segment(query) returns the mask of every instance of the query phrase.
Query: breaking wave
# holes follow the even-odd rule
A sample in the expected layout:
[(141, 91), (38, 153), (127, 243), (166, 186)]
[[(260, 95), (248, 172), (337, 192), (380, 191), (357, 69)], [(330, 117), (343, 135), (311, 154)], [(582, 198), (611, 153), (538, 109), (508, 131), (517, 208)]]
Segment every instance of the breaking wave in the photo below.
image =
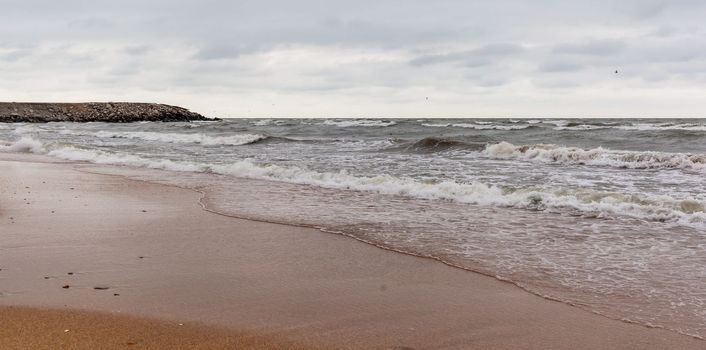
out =
[[(118, 165), (185, 172), (205, 172), (240, 177), (309, 185), (334, 189), (364, 191), (432, 200), (447, 200), (478, 205), (511, 207), (530, 210), (549, 211), (589, 217), (606, 218), (626, 217), (650, 221), (669, 222), (698, 227), (706, 227), (706, 202), (697, 198), (676, 199), (669, 196), (653, 196), (563, 188), (530, 187), (522, 188), (477, 182), (462, 183), (451, 181), (426, 181), (389, 175), (365, 176), (354, 175), (342, 170), (337, 172), (322, 172), (295, 166), (282, 166), (270, 164), (260, 164), (247, 160), (224, 164), (213, 164), (144, 157), (132, 154), (79, 148), (72, 146), (46, 147), (36, 140), (24, 137), (8, 146), (2, 146), (3, 151), (45, 153), (56, 158), (100, 164)], [(508, 150), (517, 148), (506, 143), (501, 146)], [(489, 145), (490, 150), (498, 149)]]
[(401, 150), (406, 152), (419, 153), (432, 153), (460, 149), (458, 150), (478, 151), (483, 150), (485, 146), (485, 143), (469, 143), (456, 140), (432, 137), (428, 137), (415, 142), (409, 142), (405, 144), (386, 149), (387, 150)]
[(533, 126), (531, 125), (506, 125), (484, 124), (478, 124), (460, 123), (452, 124), (453, 127), (468, 128), (479, 130), (520, 130), (530, 128)]
[[(89, 135), (101, 138), (113, 138), (136, 139), (169, 143), (189, 143), (200, 144), (205, 146), (230, 145), (234, 146), (252, 144), (266, 139), (269, 137), (258, 134), (242, 134), (223, 136), (211, 136), (198, 133), (172, 133), (150, 132), (117, 132), (99, 131)], [(74, 133), (68, 130), (63, 133)]]
[(448, 127), (452, 125), (449, 123), (421, 123), (422, 126), (429, 127)]
[(589, 122), (581, 121), (557, 120), (545, 120), (541, 122), (544, 124), (554, 125), (553, 130), (582, 131), (586, 131), (604, 129), (611, 129), (633, 131), (706, 131), (706, 126), (702, 123), (678, 123), (674, 122), (646, 123), (629, 123), (610, 121), (593, 121)]
[(659, 123), (655, 124), (649, 123), (634, 123), (636, 124), (616, 126), (616, 129), (626, 130), (649, 131), (681, 130), (688, 131), (706, 131), (706, 125), (693, 123), (683, 123), (679, 124), (673, 123)]
[(587, 150), (574, 147), (565, 147), (549, 144), (523, 145), (517, 146), (507, 142), (501, 142), (496, 144), (487, 145), (481, 154), (494, 158), (509, 158), (530, 161), (535, 161), (568, 164), (606, 166), (619, 168), (642, 169), (681, 169), (697, 171), (706, 171), (706, 154), (697, 154), (654, 152), (617, 151), (601, 148), (601, 147)]
[(568, 126), (557, 126), (552, 129), (555, 130), (570, 130), (574, 131), (595, 130), (602, 129), (611, 128), (611, 126), (604, 125), (582, 124), (578, 124), (580, 125)]
[(421, 126), (432, 127), (449, 127), (466, 128), (480, 130), (520, 130), (530, 128), (534, 126), (528, 124), (522, 125), (503, 125), (493, 124), (490, 122), (475, 121), (472, 123), (445, 123), (441, 124), (431, 123), (422, 123)]
[(376, 120), (334, 120), (330, 119), (324, 121), (320, 124), (324, 125), (342, 127), (383, 127), (392, 126), (398, 124), (394, 121)]
[(28, 136), (25, 136), (14, 142), (5, 144), (0, 144), (0, 151), (7, 152), (26, 153), (30, 153), (41, 154), (46, 152), (44, 146), (41, 142), (34, 139)]

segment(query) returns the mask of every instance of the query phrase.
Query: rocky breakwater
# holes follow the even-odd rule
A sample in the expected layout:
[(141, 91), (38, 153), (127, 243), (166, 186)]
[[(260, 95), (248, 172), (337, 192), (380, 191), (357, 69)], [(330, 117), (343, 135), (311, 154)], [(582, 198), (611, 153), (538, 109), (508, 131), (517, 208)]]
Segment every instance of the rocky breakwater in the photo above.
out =
[(161, 104), (147, 103), (115, 103), (111, 102), (107, 103), (22, 103), (10, 102), (6, 103), (0, 102), (0, 122), (27, 122), (31, 123), (52, 122), (103, 122), (122, 123), (144, 121), (151, 121), (174, 122), (214, 120), (180, 107)]

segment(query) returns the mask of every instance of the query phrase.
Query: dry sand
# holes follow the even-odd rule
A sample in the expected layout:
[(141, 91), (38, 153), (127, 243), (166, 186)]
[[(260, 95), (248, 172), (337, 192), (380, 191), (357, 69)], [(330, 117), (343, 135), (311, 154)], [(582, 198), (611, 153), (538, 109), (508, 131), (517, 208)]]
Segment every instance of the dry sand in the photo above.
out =
[[(12, 324), (0, 333), (0, 348), (77, 348), (81, 345), (123, 346), (139, 331), (140, 345), (168, 349), (178, 347), (226, 348), (245, 336), (268, 342), (264, 347), (290, 347), (288, 342), (334, 348), (509, 349), (706, 349), (706, 342), (660, 329), (653, 329), (608, 319), (564, 304), (539, 298), (507, 283), (425, 259), (390, 252), (347, 238), (311, 229), (237, 219), (206, 212), (198, 205), (199, 194), (188, 190), (78, 171), (73, 164), (42, 163), (47, 159), (35, 156), (0, 155), (0, 327)], [(81, 329), (82, 336), (67, 336), (64, 323)], [(154, 320), (125, 318), (119, 314)]]
[(0, 328), (0, 349), (70, 349), (74, 350), (117, 349), (272, 349), (318, 349), (308, 344), (290, 342), (273, 335), (251, 332), (238, 332), (233, 330), (210, 327), (178, 324), (174, 322), (168, 322), (82, 311), (39, 310), (26, 308), (7, 307), (0, 309), (3, 321)]

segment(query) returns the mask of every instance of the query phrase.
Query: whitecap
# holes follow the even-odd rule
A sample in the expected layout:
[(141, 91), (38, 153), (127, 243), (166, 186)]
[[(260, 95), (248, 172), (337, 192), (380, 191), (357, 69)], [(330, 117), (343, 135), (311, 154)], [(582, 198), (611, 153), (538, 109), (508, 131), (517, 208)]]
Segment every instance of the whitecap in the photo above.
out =
[[(148, 132), (118, 132), (101, 131), (88, 134), (100, 138), (114, 138), (139, 139), (149, 141), (155, 141), (169, 143), (193, 143), (207, 146), (226, 145), (231, 145), (236, 146), (250, 144), (265, 139), (266, 136), (258, 134), (240, 134), (220, 136), (212, 136), (199, 133), (170, 133)], [(62, 131), (62, 133), (66, 133), (77, 134), (74, 131)]]
[(394, 121), (376, 120), (333, 120), (329, 119), (320, 124), (341, 127), (385, 127), (392, 126), (398, 124)]
[(529, 161), (536, 161), (548, 163), (579, 164), (615, 167), (620, 168), (643, 169), (667, 169), (671, 168), (701, 171), (706, 171), (706, 154), (691, 154), (683, 153), (619, 151), (610, 150), (600, 147), (587, 150), (575, 147), (566, 147), (549, 144), (521, 145), (517, 146), (507, 142), (487, 145), (482, 154), (494, 158), (510, 158)]

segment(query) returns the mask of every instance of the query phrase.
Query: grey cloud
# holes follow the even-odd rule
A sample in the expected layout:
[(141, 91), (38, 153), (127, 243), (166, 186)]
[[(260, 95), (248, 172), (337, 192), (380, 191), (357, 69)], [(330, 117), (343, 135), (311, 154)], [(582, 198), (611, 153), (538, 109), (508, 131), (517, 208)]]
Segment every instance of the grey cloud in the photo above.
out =
[(550, 79), (538, 78), (532, 80), (531, 83), (535, 86), (539, 88), (554, 89), (562, 89), (575, 88), (581, 86), (576, 80), (572, 79)]
[(663, 25), (658, 28), (652, 31), (648, 34), (648, 36), (652, 36), (659, 37), (663, 38), (670, 37), (678, 33), (679, 31), (675, 26), (671, 25)]
[(138, 46), (134, 46), (124, 47), (123, 52), (129, 55), (138, 56), (144, 55), (145, 54), (152, 50), (149, 46), (145, 45), (136, 45)]
[[(706, 47), (705, 2), (701, 0), (605, 0), (585, 1), (571, 0), (423, 1), (419, 0), (299, 1), (271, 0), (124, 0), (119, 2), (104, 0), (3, 0), (0, 21), (0, 93), (11, 98), (15, 93), (41, 100), (47, 77), (64, 85), (49, 95), (53, 98), (81, 99), (129, 92), (142, 99), (141, 91), (158, 91), (165, 100), (190, 96), (195, 106), (217, 103), (210, 96), (221, 93), (223, 109), (239, 108), (232, 97), (259, 99), (295, 93), (308, 106), (326, 105), (333, 111), (354, 90), (358, 101), (382, 101), (373, 108), (395, 111), (397, 103), (424, 100), (415, 95), (433, 91), (450, 103), (438, 109), (468, 106), (468, 91), (502, 96), (501, 100), (528, 101), (521, 109), (531, 109), (533, 100), (551, 100), (556, 92), (568, 99), (584, 90), (592, 90), (592, 98), (600, 98), (605, 84), (644, 84), (644, 88), (677, 95), (680, 88), (689, 91), (702, 88)], [(625, 72), (625, 79), (617, 80), (611, 73), (615, 68)], [(637, 102), (646, 94), (625, 90)], [(473, 107), (482, 106), (484, 101), (477, 98)], [(359, 108), (348, 105), (340, 110)], [(328, 93), (324, 102), (319, 95)]]
[(566, 54), (585, 55), (602, 56), (616, 54), (623, 50), (627, 47), (626, 43), (620, 40), (609, 39), (607, 40), (589, 40), (582, 42), (566, 43), (555, 46), (554, 51), (555, 53)]
[(439, 63), (446, 62), (454, 61), (458, 61), (469, 56), (468, 52), (464, 52), (462, 53), (439, 54), (429, 55), (425, 55), (417, 57), (411, 60), (410, 64), (414, 66), (421, 66)]
[(107, 19), (101, 18), (83, 18), (81, 19), (77, 19), (73, 20), (68, 23), (68, 27), (72, 29), (89, 30), (104, 29), (113, 27), (116, 24), (112, 21)]
[(464, 65), (472, 67), (486, 65), (488, 64), (495, 58), (517, 54), (523, 52), (524, 48), (521, 45), (501, 43), (502, 44), (491, 44), (476, 48), (472, 50), (442, 54), (426, 55), (417, 57), (410, 61), (410, 64), (414, 66), (421, 66), (446, 62), (459, 62)]
[(635, 48), (629, 52), (630, 60), (637, 63), (648, 63), (652, 65), (657, 65), (669, 63), (682, 63), (694, 60), (706, 59), (706, 40), (698, 36), (672, 40), (668, 42), (657, 41)]
[(487, 88), (502, 86), (508, 83), (509, 81), (508, 79), (504, 78), (488, 78), (490, 79), (479, 80), (481, 81), (476, 81), (476, 85)]
[(213, 46), (201, 49), (192, 56), (194, 59), (201, 60), (210, 60), (229, 59), (233, 59), (237, 58), (243, 54), (243, 49), (237, 47), (225, 45), (220, 45), (216, 46)]
[(482, 67), (490, 65), (494, 62), (491, 57), (475, 56), (472, 56), (460, 59), (459, 62), (463, 67), (472, 68)]
[(492, 44), (481, 47), (472, 51), (473, 55), (492, 56), (500, 56), (516, 54), (524, 51), (524, 49), (521, 45), (504, 43), (497, 44)]
[(132, 76), (136, 75), (141, 71), (141, 67), (137, 64), (131, 63), (126, 63), (128, 64), (123, 64), (115, 67), (110, 70), (108, 74), (115, 76)]
[(32, 54), (32, 50), (28, 49), (14, 49), (12, 50), (4, 53), (0, 53), (0, 61), (10, 62), (14, 62), (31, 55)]
[(545, 72), (552, 73), (556, 73), (573, 72), (581, 70), (583, 66), (574, 62), (564, 61), (548, 61), (543, 63), (539, 67), (540, 71)]
[(624, 4), (628, 7), (627, 8), (628, 13), (636, 18), (641, 19), (645, 19), (657, 16), (663, 12), (665, 8), (665, 2), (660, 0), (642, 0), (640, 1), (628, 1)]

